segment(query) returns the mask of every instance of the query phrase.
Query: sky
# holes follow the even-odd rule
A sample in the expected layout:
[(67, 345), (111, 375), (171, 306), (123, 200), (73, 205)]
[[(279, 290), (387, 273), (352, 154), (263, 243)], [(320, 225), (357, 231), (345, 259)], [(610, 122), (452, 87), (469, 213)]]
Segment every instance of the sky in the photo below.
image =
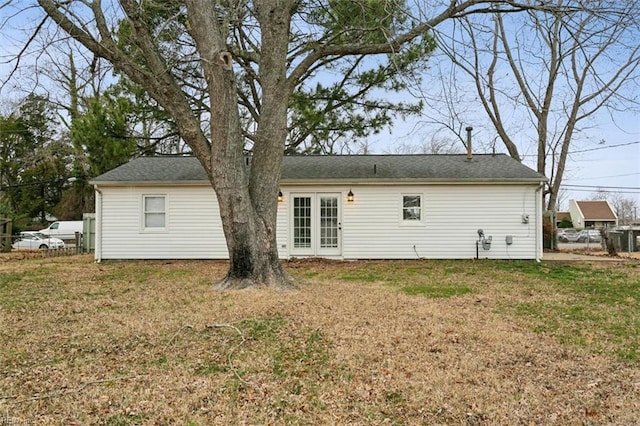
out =
[[(590, 141), (577, 148), (571, 149), (564, 175), (559, 207), (561, 212), (568, 210), (569, 200), (589, 200), (599, 188), (614, 193), (618, 193), (625, 198), (634, 199), (638, 207), (638, 217), (640, 217), (640, 117), (637, 113), (619, 114), (619, 120), (625, 125), (622, 130), (603, 114), (589, 131)], [(424, 124), (419, 117), (408, 121), (399, 121), (388, 131), (384, 131), (370, 138), (371, 153), (386, 153), (393, 152), (393, 144), (399, 142), (415, 145), (419, 145), (427, 134), (437, 130)], [(485, 136), (491, 132), (473, 132), (474, 153), (490, 153), (492, 152), (477, 145), (484, 140), (493, 138)], [(535, 170), (537, 165), (535, 155), (524, 155), (523, 163)], [(496, 144), (496, 153), (508, 153), (504, 145)], [(474, 126), (478, 121), (487, 122), (486, 118), (480, 116), (468, 125)], [(441, 136), (446, 137), (446, 132), (438, 132)], [(603, 139), (606, 143), (599, 143)], [(464, 149), (460, 143), (459, 148)]]
[[(635, 201), (640, 211), (640, 105), (634, 105), (635, 110), (618, 104), (619, 112), (602, 109), (579, 123), (570, 148), (559, 198), (559, 210), (566, 210), (570, 199), (583, 200), (591, 198), (598, 188)], [(395, 140), (410, 144), (420, 144), (421, 140), (435, 134), (442, 138), (456, 139), (456, 135), (432, 122), (451, 116), (445, 105), (436, 101), (447, 92), (450, 79), (460, 88), (453, 98), (461, 129), (472, 125), (474, 153), (491, 152), (490, 143), (499, 137), (477, 97), (476, 88), (467, 75), (459, 71), (452, 71), (451, 59), (437, 52), (429, 60), (422, 87), (411, 92), (413, 96), (427, 100), (428, 105), (422, 117), (415, 117), (404, 123), (398, 121), (390, 133), (381, 134), (372, 139), (372, 150), (379, 152), (392, 151), (389, 147)], [(503, 119), (509, 123), (508, 132), (518, 147), (524, 163), (536, 170), (536, 157), (537, 137), (534, 126), (522, 107), (514, 107), (525, 102), (520, 94), (519, 102), (513, 101), (516, 85), (512, 71), (502, 59), (497, 61), (495, 72), (498, 102), (504, 102), (501, 112)], [(545, 90), (547, 59), (541, 63), (539, 45), (544, 45), (531, 29), (518, 20), (524, 15), (514, 14), (504, 18), (507, 36), (514, 52), (532, 92)], [(474, 52), (471, 48), (468, 36), (457, 23), (445, 23), (438, 27), (440, 45), (452, 43), (458, 56), (468, 60), (467, 66), (472, 67)], [(600, 81), (604, 81), (617, 70), (616, 62), (625, 59), (626, 52), (617, 47), (594, 61)], [(628, 84), (621, 92), (628, 99), (640, 100), (640, 67), (634, 71), (635, 84)], [(638, 46), (640, 33), (628, 31), (624, 38), (632, 48)], [(493, 29), (493, 21), (489, 15), (482, 15), (476, 20), (484, 23), (487, 33)], [(492, 56), (480, 55), (479, 60), (485, 77)], [(499, 141), (495, 146), (496, 152), (507, 153), (506, 147)], [(582, 44), (581, 48), (593, 57), (594, 47)], [(563, 97), (559, 97), (552, 109), (561, 110)], [(563, 80), (559, 78), (555, 88), (561, 93)], [(433, 111), (429, 111), (429, 98), (437, 100), (431, 102)], [(478, 37), (478, 46), (483, 47), (482, 39)], [(573, 91), (567, 90), (568, 96), (573, 96)], [(550, 133), (554, 124), (550, 121)], [(570, 38), (564, 42), (570, 45)]]
[[(589, 129), (585, 131), (579, 144), (573, 147), (566, 167), (560, 199), (560, 210), (567, 209), (569, 199), (588, 199), (600, 188), (635, 200), (640, 210), (640, 115), (633, 111), (617, 112), (611, 115), (603, 111), (588, 122)], [(442, 137), (456, 138), (430, 124), (425, 124), (426, 117), (414, 117), (407, 121), (397, 120), (391, 129), (369, 137), (368, 143), (371, 153), (393, 153), (394, 145), (400, 143), (417, 145), (437, 134)], [(5, 78), (11, 67), (3, 61), (12, 48), (16, 50), (23, 35), (17, 30), (22, 26), (32, 24), (34, 22), (20, 22), (11, 16), (17, 9), (0, 8), (0, 45), (3, 50), (0, 54), (0, 78)], [(468, 124), (474, 127), (474, 152), (479, 153), (483, 152), (482, 146), (496, 137), (485, 115), (479, 112), (471, 115)], [(523, 162), (535, 170), (535, 150), (525, 148)], [(38, 14), (34, 10), (18, 15), (22, 20), (31, 19)], [(5, 88), (0, 94), (0, 108), (2, 103), (13, 95)], [(498, 143), (496, 147), (496, 152), (506, 152), (506, 148)], [(420, 93), (402, 94), (410, 99)], [(475, 109), (481, 110), (476, 104)]]

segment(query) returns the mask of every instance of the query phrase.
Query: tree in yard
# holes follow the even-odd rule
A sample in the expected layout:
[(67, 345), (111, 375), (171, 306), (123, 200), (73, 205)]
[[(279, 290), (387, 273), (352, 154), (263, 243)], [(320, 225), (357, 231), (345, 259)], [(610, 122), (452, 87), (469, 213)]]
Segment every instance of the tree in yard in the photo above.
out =
[(122, 98), (111, 103), (106, 103), (99, 98), (88, 100), (87, 111), (72, 121), (71, 138), (73, 142), (86, 156), (89, 169), (86, 173), (90, 176), (96, 176), (114, 168), (126, 162), (133, 156), (136, 147), (135, 140), (130, 137), (126, 114), (124, 114), (126, 99)]
[[(435, 36), (450, 65), (449, 82), (430, 105), (435, 107), (430, 113), (435, 116), (439, 110), (447, 111), (439, 120), (444, 127), (454, 130), (464, 128), (464, 120), (481, 110), (489, 120), (492, 128), (513, 158), (521, 161), (525, 152), (535, 151), (537, 171), (549, 177), (549, 185), (545, 191), (548, 210), (555, 210), (570, 149), (593, 124), (593, 116), (600, 112), (622, 111), (638, 107), (640, 75), (640, 45), (636, 37), (640, 30), (640, 3), (610, 0), (587, 2), (556, 0), (542, 3), (549, 7), (576, 6), (573, 10), (562, 13), (546, 13), (533, 9), (521, 14), (496, 13), (491, 15), (466, 16)], [(455, 83), (469, 82), (466, 94)]]
[(560, 222), (558, 226), (558, 228), (573, 228), (573, 224), (571, 220), (571, 219), (564, 217)]
[(0, 185), (3, 189), (2, 193), (3, 203), (17, 215), (23, 215), (30, 220), (38, 218), (41, 223), (46, 222), (46, 216), (51, 213), (60, 200), (69, 175), (70, 151), (64, 137), (58, 134), (56, 124), (53, 118), (53, 110), (49, 101), (44, 97), (31, 94), (21, 101), (20, 106), (6, 117), (0, 117)]
[[(311, 118), (300, 112), (326, 108), (327, 114), (336, 110), (325, 100), (321, 107), (298, 100), (299, 93), (312, 92), (317, 98), (345, 97), (338, 84), (322, 84), (323, 73), (346, 73), (354, 77), (349, 85), (373, 89), (385, 86), (392, 76), (410, 68), (434, 48), (429, 31), (446, 20), (476, 14), (527, 10), (536, 7), (551, 11), (549, 7), (511, 1), (454, 1), (422, 11), (413, 9), (400, 1), (388, 0), (329, 1), (265, 0), (252, 2), (225, 0), (149, 1), (121, 0), (117, 2), (37, 0), (39, 5), (49, 19), (96, 56), (111, 62), (116, 70), (144, 89), (174, 119), (180, 135), (206, 171), (217, 197), (230, 259), (229, 272), (218, 288), (239, 288), (260, 284), (288, 287), (288, 278), (279, 264), (275, 232), (279, 173), (293, 114), (300, 114), (300, 141), (312, 135), (301, 127)], [(246, 166), (245, 150), (249, 147), (252, 153), (250, 167)], [(362, 99), (357, 92), (348, 92), (352, 103)], [(319, 84), (329, 90), (310, 90)], [(375, 120), (374, 114), (365, 119)]]
[(17, 211), (18, 196), (14, 190), (20, 182), (20, 173), (23, 168), (22, 159), (35, 149), (35, 142), (25, 121), (18, 114), (10, 114), (6, 116), (0, 116), (0, 187), (3, 188), (2, 201), (9, 206), (12, 211)]

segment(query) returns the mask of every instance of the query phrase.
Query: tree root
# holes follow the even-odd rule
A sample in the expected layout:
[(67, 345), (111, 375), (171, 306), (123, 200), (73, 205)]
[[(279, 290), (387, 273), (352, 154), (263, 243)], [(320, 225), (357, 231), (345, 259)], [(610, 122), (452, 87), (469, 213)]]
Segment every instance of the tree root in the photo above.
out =
[(286, 273), (283, 279), (276, 279), (275, 277), (266, 282), (255, 278), (245, 277), (233, 277), (228, 275), (220, 281), (214, 285), (214, 289), (219, 291), (232, 290), (237, 290), (263, 288), (271, 288), (282, 291), (295, 290), (299, 288), (295, 285), (296, 279)]

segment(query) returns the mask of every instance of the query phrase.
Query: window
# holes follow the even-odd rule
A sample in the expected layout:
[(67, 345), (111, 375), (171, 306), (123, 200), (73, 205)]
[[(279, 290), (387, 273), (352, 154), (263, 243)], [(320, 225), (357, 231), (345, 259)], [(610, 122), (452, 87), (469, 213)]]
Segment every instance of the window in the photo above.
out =
[(294, 221), (293, 226), (294, 235), (293, 242), (295, 248), (311, 248), (311, 197), (294, 197), (293, 216)]
[(338, 211), (338, 198), (334, 196), (320, 196), (320, 248), (338, 248), (338, 230), (339, 226)]
[(143, 206), (144, 211), (143, 218), (143, 229), (148, 230), (158, 230), (166, 228), (166, 221), (165, 196), (161, 195), (145, 195), (143, 198)]
[(422, 214), (421, 195), (402, 195), (402, 220), (409, 222), (418, 222), (422, 220)]

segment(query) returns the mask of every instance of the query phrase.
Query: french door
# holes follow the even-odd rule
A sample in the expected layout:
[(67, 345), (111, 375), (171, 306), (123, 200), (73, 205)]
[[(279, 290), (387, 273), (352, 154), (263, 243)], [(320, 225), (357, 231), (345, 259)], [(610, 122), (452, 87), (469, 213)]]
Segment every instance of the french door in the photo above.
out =
[(291, 193), (291, 200), (291, 255), (326, 256), (341, 256), (340, 213), (340, 193)]

